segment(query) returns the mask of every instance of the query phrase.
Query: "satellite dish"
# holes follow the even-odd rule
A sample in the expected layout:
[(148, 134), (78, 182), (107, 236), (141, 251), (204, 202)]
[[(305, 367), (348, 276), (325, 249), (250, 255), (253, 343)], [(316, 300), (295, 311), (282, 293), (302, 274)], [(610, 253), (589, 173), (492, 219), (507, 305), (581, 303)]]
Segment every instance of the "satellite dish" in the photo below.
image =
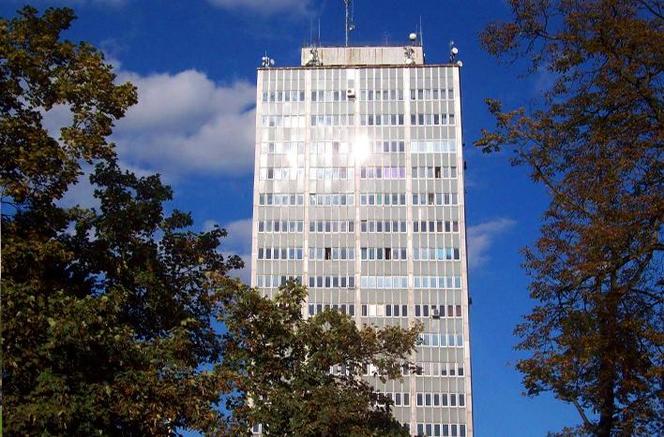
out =
[(459, 49), (455, 46), (453, 41), (450, 41), (450, 53), (449, 57), (450, 63), (454, 63), (456, 60), (456, 58), (459, 53)]
[(457, 61), (456, 65), (459, 67), (463, 67), (463, 63), (460, 59), (459, 61)]
[(261, 58), (261, 67), (264, 68), (268, 68), (275, 65), (275, 63), (274, 59), (270, 58), (267, 54), (267, 53), (262, 57)]
[(409, 40), (412, 41), (416, 41), (417, 39), (417, 34), (413, 32), (409, 34)]

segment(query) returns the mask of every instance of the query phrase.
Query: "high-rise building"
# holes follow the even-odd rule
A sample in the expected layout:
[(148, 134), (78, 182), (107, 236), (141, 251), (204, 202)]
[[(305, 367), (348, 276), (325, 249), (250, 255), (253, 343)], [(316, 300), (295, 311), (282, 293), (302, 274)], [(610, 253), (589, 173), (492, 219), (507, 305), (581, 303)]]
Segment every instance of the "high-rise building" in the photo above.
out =
[(252, 284), (271, 297), (288, 278), (298, 278), (308, 287), (309, 295), (303, 311), (312, 316), (328, 307), (349, 314), (359, 324), (408, 326), (418, 320), (425, 325), (416, 354), (417, 369), (409, 372), (401, 381), (376, 382), (377, 388), (393, 397), (395, 418), (408, 425), (412, 435), (443, 436), (473, 436), (469, 332), (469, 309), (464, 210), (464, 186), (459, 69), (458, 64), (425, 64), (422, 46), (413, 41), (403, 46), (379, 47), (303, 47), (300, 67), (275, 67), (267, 57), (258, 72), (252, 256)]

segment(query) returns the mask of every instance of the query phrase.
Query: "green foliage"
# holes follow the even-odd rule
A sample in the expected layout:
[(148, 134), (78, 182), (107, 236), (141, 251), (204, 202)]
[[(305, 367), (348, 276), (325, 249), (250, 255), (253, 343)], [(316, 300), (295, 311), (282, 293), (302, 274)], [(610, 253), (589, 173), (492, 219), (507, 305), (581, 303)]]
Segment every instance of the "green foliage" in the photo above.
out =
[[(164, 203), (172, 199), (172, 191), (155, 176), (139, 178), (118, 168), (113, 147), (107, 140), (113, 124), (137, 98), (132, 84), (115, 85), (111, 67), (104, 63), (101, 53), (89, 45), (60, 41), (60, 33), (68, 27), (74, 16), (68, 9), (49, 9), (40, 17), (33, 8), (25, 7), (14, 20), (0, 20), (0, 132), (2, 200), (2, 286), (3, 424), (8, 435), (91, 435), (95, 434), (168, 435), (183, 427), (213, 432), (221, 424), (217, 403), (226, 382), (208, 368), (220, 360), (221, 341), (210, 323), (218, 305), (214, 293), (219, 283), (217, 278), (242, 265), (238, 257), (225, 258), (216, 250), (225, 230), (197, 233), (187, 230), (193, 224), (189, 214), (164, 211)], [(100, 209), (62, 208), (56, 203), (79, 177), (81, 160), (97, 164), (91, 178)], [(56, 105), (65, 105), (72, 114), (72, 124), (63, 128), (59, 139), (52, 138), (41, 122)]]
[[(395, 327), (386, 327), (380, 330), (368, 327), (359, 328), (350, 317), (333, 310), (324, 311), (310, 318), (304, 318), (302, 306), (307, 293), (304, 287), (292, 282), (281, 288), (274, 300), (264, 297), (256, 290), (237, 284), (233, 293), (224, 292), (225, 311), (221, 313), (221, 319), (229, 329), (224, 338), (225, 357), (218, 371), (232, 380), (235, 394), (228, 399), (227, 406), (231, 412), (230, 428), (243, 435), (254, 424), (262, 424), (265, 435), (331, 436), (360, 436), (409, 435), (392, 416), (389, 399), (377, 392), (363, 374), (369, 364), (376, 366), (380, 380), (401, 378), (402, 365), (406, 365), (415, 345), (420, 326), (405, 330)], [(329, 372), (334, 367), (341, 372)]]
[(487, 105), (498, 121), (495, 131), (485, 131), (476, 144), (488, 153), (510, 146), (515, 152), (515, 162), (530, 167), (533, 179), (547, 187), (552, 197), (536, 245), (525, 251), (525, 267), (532, 278), (530, 294), (538, 303), (515, 332), (522, 338), (518, 348), (531, 354), (517, 364), (529, 395), (549, 391), (577, 408), (583, 421), (581, 427), (564, 429), (561, 435), (660, 435), (664, 433), (664, 357), (664, 297), (663, 256), (664, 184), (664, 44), (664, 5), (658, 0), (596, 0), (583, 2), (511, 0), (513, 20), (490, 25), (481, 37), (487, 51), (502, 58), (529, 60), (532, 73), (545, 74), (554, 82), (538, 106), (530, 110), (520, 109), (504, 112), (499, 101), (489, 100)]
[(212, 371), (200, 371), (201, 365), (219, 362), (221, 352), (219, 339), (210, 322), (216, 307), (213, 291), (219, 284), (215, 276), (242, 265), (236, 256), (226, 260), (215, 250), (226, 231), (217, 229), (199, 234), (184, 229), (192, 224), (190, 216), (176, 211), (167, 216), (162, 210), (162, 202), (170, 198), (170, 190), (162, 185), (157, 177), (139, 178), (123, 172), (112, 162), (98, 166), (93, 179), (99, 186), (97, 194), (101, 201), (101, 211), (79, 209), (54, 211), (64, 217), (59, 224), (39, 216), (42, 211), (19, 211), (11, 217), (3, 217), (3, 335), (5, 424), (12, 433), (36, 434), (40, 432), (85, 434), (104, 433), (168, 434), (177, 428), (214, 429), (220, 421), (216, 403), (225, 386), (225, 381)]
[[(111, 66), (103, 62), (103, 54), (87, 43), (74, 44), (68, 41), (60, 41), (60, 33), (68, 29), (75, 16), (71, 9), (49, 9), (40, 17), (32, 7), (25, 7), (19, 13), (18, 17), (10, 20), (0, 18), (0, 110), (2, 114), (0, 121), (0, 154), (3, 158), (0, 174), (3, 196), (11, 197), (16, 202), (47, 202), (60, 198), (72, 183), (76, 182), (80, 173), (80, 161), (114, 157), (113, 146), (106, 141), (114, 121), (122, 117), (128, 107), (136, 102), (136, 90), (131, 84), (115, 85)], [(42, 124), (43, 114), (55, 108), (68, 109), (72, 115), (71, 125), (61, 128), (60, 138), (52, 138)]]

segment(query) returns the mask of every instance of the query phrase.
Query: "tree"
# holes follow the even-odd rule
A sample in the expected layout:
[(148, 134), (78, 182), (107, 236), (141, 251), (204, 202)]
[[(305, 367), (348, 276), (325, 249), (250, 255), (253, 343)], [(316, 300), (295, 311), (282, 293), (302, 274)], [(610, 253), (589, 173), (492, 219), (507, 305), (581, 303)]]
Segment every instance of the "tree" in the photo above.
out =
[[(113, 124), (137, 98), (132, 84), (114, 84), (115, 76), (99, 51), (85, 42), (77, 45), (59, 38), (75, 17), (70, 9), (49, 9), (40, 17), (34, 8), (25, 7), (12, 20), (0, 19), (0, 152), (0, 179), (2, 190), (2, 286), (3, 421), (6, 433), (25, 435), (68, 434), (170, 435), (183, 428), (212, 432), (222, 424), (218, 402), (226, 382), (208, 367), (220, 361), (221, 343), (211, 321), (218, 305), (214, 298), (219, 278), (243, 263), (236, 257), (225, 258), (216, 250), (226, 231), (219, 229), (201, 233), (189, 231), (192, 221), (188, 214), (163, 210), (173, 193), (157, 176), (139, 177), (119, 169), (113, 145), (107, 139)], [(57, 203), (81, 175), (81, 161), (97, 165), (90, 179), (100, 204), (99, 209), (63, 208)], [(58, 105), (71, 111), (72, 124), (61, 129), (57, 140), (43, 126), (43, 117)]]
[[(2, 115), (0, 122), (0, 148), (3, 158), (0, 174), (4, 197), (8, 197), (19, 203), (48, 203), (55, 199), (60, 199), (68, 188), (79, 179), (81, 159), (89, 162), (114, 156), (113, 146), (107, 141), (114, 120), (121, 118), (128, 107), (136, 103), (136, 91), (130, 83), (115, 85), (111, 66), (103, 62), (103, 54), (87, 43), (74, 44), (68, 41), (60, 41), (60, 33), (68, 28), (75, 17), (71, 9), (48, 9), (41, 18), (33, 7), (25, 7), (14, 20), (0, 19), (0, 107)], [(43, 115), (58, 106), (68, 109), (72, 112), (72, 124), (60, 129), (61, 140), (51, 137), (43, 125)]]
[(400, 378), (404, 367), (410, 365), (408, 358), (413, 351), (420, 327), (416, 326), (408, 330), (395, 327), (386, 327), (380, 330), (365, 326), (359, 329), (349, 316), (333, 310), (326, 310), (309, 318), (303, 318), (302, 305), (307, 294), (306, 288), (291, 282), (284, 286), (273, 300), (264, 297), (256, 290), (237, 284), (234, 291), (223, 298), (226, 310), (222, 312), (222, 319), (228, 330), (224, 337), (225, 357), (219, 371), (232, 381), (235, 392), (227, 400), (227, 407), (231, 413), (230, 426), (238, 435), (245, 434), (254, 425), (261, 423), (264, 435), (331, 436), (360, 436), (409, 435), (408, 430), (403, 428), (391, 415), (392, 401), (376, 390), (363, 375), (370, 365), (375, 368), (377, 377), (383, 381)]
[(525, 267), (531, 276), (530, 295), (538, 303), (515, 331), (522, 339), (517, 348), (531, 353), (517, 364), (529, 396), (548, 391), (577, 408), (583, 424), (562, 432), (602, 436), (621, 435), (660, 435), (664, 433), (664, 363), (663, 258), (664, 180), (663, 175), (664, 105), (664, 7), (658, 0), (623, 0), (559, 1), (511, 0), (512, 21), (488, 25), (480, 38), (490, 54), (509, 60), (526, 59), (530, 73), (546, 74), (554, 83), (532, 110), (503, 111), (500, 102), (488, 100), (489, 108), (498, 122), (494, 131), (484, 131), (476, 145), (488, 152), (510, 146), (515, 152), (515, 163), (529, 166), (533, 180), (546, 186), (551, 196), (537, 243), (525, 251)]

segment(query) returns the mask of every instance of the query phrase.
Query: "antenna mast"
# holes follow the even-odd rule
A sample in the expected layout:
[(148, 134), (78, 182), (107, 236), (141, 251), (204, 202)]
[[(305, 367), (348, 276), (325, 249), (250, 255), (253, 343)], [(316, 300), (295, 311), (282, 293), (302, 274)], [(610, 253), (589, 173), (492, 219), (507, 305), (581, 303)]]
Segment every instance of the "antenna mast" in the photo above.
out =
[(355, 26), (353, 20), (353, 15), (352, 11), (353, 5), (352, 0), (343, 0), (345, 7), (345, 46), (348, 46), (350, 37), (350, 32), (354, 30)]
[(419, 26), (420, 40), (420, 44), (422, 47), (424, 46), (423, 41), (423, 31), (422, 22), (422, 18), (421, 14), (419, 18), (420, 20)]

